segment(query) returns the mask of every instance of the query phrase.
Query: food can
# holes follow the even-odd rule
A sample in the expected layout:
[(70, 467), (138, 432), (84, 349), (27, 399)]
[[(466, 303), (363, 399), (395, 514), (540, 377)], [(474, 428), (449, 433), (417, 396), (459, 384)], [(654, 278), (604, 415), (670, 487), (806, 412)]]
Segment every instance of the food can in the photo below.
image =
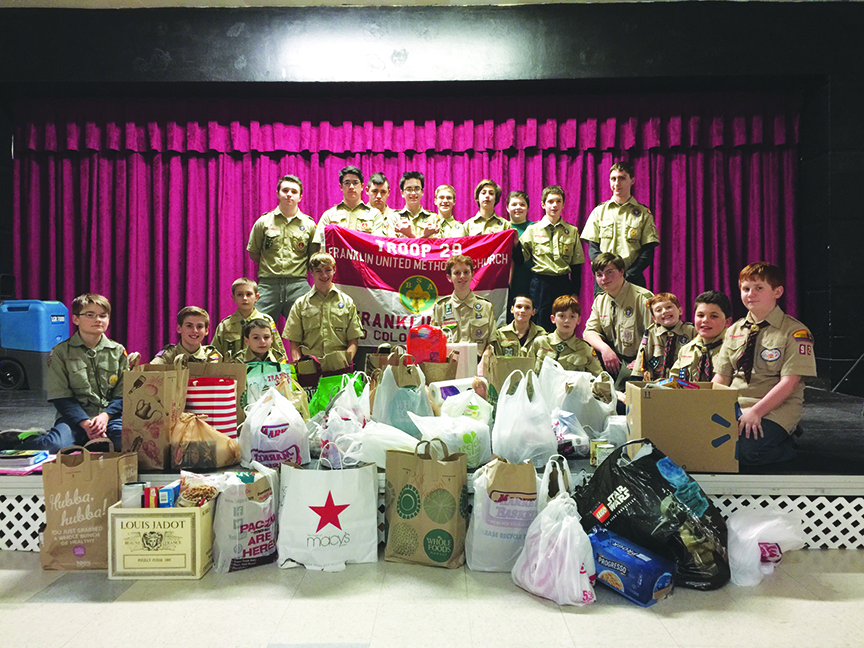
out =
[(597, 466), (598, 464), (596, 452), (599, 445), (608, 444), (608, 441), (605, 439), (591, 439), (589, 442), (589, 462), (591, 466)]
[(615, 449), (615, 445), (608, 443), (602, 443), (597, 445), (596, 452), (596, 465), (599, 466)]
[(142, 508), (143, 502), (143, 495), (146, 482), (140, 481), (126, 483), (122, 486), (121, 495), (122, 508)]

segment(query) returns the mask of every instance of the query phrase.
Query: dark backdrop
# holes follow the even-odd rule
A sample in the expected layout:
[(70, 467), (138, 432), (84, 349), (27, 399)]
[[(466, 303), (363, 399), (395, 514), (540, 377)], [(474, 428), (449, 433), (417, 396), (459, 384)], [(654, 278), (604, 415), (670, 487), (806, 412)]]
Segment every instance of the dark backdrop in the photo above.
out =
[[(11, 134), (9, 108), (19, 97), (114, 96), (322, 96), (349, 102), (353, 96), (435, 97), (439, 92), (489, 98), (520, 93), (724, 90), (754, 90), (769, 87), (800, 90), (803, 98), (798, 197), (799, 280), (802, 318), (814, 330), (820, 376), (834, 385), (864, 350), (858, 324), (864, 288), (858, 257), (864, 229), (856, 183), (864, 157), (864, 62), (858, 52), (864, 8), (860, 3), (665, 3), (503, 7), (316, 8), (218, 10), (0, 10), (0, 96), (4, 101), (0, 127)], [(11, 268), (11, 162), (6, 156), (0, 163), (0, 238), (0, 269)], [(840, 389), (852, 393), (864, 393), (864, 369), (854, 372)]]

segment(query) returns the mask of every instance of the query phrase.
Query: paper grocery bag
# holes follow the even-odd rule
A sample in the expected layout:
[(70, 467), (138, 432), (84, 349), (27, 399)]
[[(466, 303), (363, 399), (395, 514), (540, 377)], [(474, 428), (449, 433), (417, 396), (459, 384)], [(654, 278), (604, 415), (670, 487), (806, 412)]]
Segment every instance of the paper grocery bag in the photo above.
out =
[[(103, 452), (91, 452), (85, 447), (71, 446), (61, 450), (54, 461), (43, 465), (43, 484), (45, 500), (46, 525), (40, 550), (40, 558), (43, 569), (59, 570), (108, 569), (108, 508), (120, 500), (123, 483), (138, 480), (138, 457), (133, 453)], [(91, 441), (88, 445), (99, 443)]]
[(535, 358), (523, 357), (509, 357), (497, 356), (493, 354), (485, 354), (482, 356), (481, 367), (482, 375), (495, 389), (499, 395), (505, 379), (514, 371), (518, 370), (524, 373), (533, 370), (536, 360)]
[[(161, 470), (170, 468), (170, 431), (176, 424), (184, 410), (189, 374), (188, 368), (178, 365), (147, 364), (138, 366), (125, 373), (123, 386), (122, 445), (123, 451), (137, 452), (140, 468)], [(245, 365), (235, 365), (242, 367), (245, 373)]]
[[(451, 568), (456, 568), (464, 564), (464, 545), (468, 513), (467, 462), (465, 453), (450, 453), (441, 439), (436, 438), (431, 441), (420, 441), (413, 452), (388, 450), (386, 458), (386, 487), (385, 516), (388, 528), (384, 560)], [(432, 445), (437, 442), (440, 457), (433, 457)]]

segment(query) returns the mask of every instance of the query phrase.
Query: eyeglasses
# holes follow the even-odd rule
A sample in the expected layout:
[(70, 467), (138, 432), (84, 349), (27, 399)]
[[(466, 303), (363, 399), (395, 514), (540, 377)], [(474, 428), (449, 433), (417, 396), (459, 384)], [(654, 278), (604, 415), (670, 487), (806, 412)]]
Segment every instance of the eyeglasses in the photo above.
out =
[(361, 185), (361, 182), (358, 180), (344, 180), (341, 184), (346, 187), (352, 187)]
[(110, 315), (106, 313), (84, 312), (79, 315), (79, 317), (83, 317), (90, 320), (97, 320), (95, 319), (106, 321), (110, 319)]
[(404, 190), (405, 193), (421, 193), (423, 190), (423, 188), (418, 186), (416, 187), (405, 187)]

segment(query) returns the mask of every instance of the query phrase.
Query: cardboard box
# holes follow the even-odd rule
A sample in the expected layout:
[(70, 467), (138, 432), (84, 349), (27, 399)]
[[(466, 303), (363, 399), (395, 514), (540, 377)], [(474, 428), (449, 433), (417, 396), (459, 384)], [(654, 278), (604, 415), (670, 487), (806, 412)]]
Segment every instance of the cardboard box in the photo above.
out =
[(109, 558), (108, 573), (109, 579), (200, 579), (212, 567), (212, 548), (213, 540), (212, 517), (214, 504), (211, 500), (201, 507), (153, 508), (121, 508), (120, 502), (108, 508), (109, 534)]
[(664, 453), (684, 469), (691, 472), (738, 473), (738, 463), (735, 452), (737, 441), (736, 408), (739, 390), (707, 382), (697, 383), (701, 389), (644, 389), (645, 382), (628, 382), (626, 386), (628, 439), (648, 438)]

